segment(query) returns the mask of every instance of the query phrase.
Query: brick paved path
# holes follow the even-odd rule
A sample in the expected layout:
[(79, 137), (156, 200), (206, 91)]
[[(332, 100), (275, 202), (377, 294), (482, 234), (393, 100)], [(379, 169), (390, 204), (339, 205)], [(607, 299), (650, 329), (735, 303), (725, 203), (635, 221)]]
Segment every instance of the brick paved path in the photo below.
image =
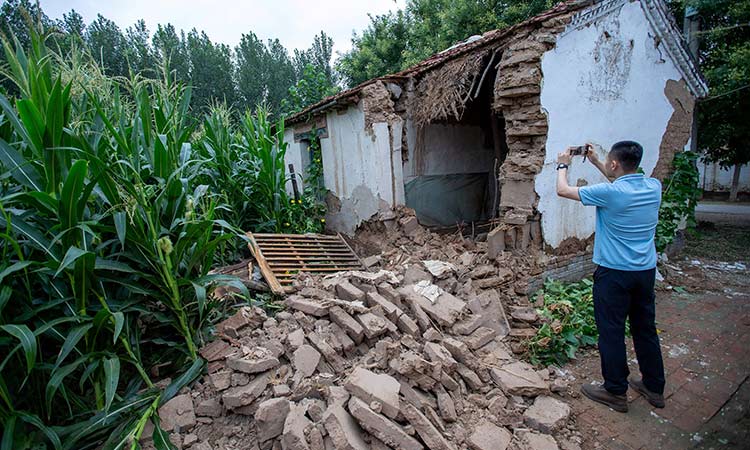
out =
[[(706, 271), (706, 280), (716, 288), (709, 292), (657, 292), (657, 318), (667, 374), (666, 409), (654, 409), (636, 392), (629, 390), (629, 414), (618, 413), (576, 394), (581, 384), (600, 379), (598, 352), (592, 351), (575, 364), (567, 366), (577, 377), (571, 388), (575, 397), (572, 402), (578, 425), (585, 438), (583, 448), (642, 450), (652, 449), (681, 450), (696, 448), (717, 449), (750, 449), (750, 304), (750, 277), (746, 271), (728, 276)], [(639, 374), (630, 340), (628, 348), (631, 373)]]

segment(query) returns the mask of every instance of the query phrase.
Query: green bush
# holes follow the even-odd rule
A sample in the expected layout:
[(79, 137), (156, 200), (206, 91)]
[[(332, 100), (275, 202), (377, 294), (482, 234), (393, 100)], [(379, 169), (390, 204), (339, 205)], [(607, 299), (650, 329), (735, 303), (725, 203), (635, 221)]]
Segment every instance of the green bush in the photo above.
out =
[(594, 315), (594, 306), (592, 290), (593, 281), (588, 278), (576, 283), (563, 283), (551, 280), (546, 281), (544, 287), (537, 295), (543, 295), (543, 305), (536, 310), (545, 323), (537, 330), (536, 335), (527, 341), (528, 356), (533, 364), (562, 364), (575, 357), (579, 348), (596, 344), (598, 336)]
[(683, 220), (689, 229), (695, 226), (694, 211), (702, 192), (699, 186), (699, 173), (696, 165), (697, 153), (687, 151), (675, 153), (673, 164), (673, 171), (671, 176), (664, 180), (666, 185), (663, 189), (662, 200), (659, 211), (659, 219), (656, 230), (655, 239), (655, 244), (658, 252), (663, 252), (668, 245), (672, 243)]

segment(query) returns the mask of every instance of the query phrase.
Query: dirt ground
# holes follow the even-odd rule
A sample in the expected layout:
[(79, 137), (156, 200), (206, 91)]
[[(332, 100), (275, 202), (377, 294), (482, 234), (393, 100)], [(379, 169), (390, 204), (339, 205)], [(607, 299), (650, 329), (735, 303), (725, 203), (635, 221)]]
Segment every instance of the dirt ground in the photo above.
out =
[[(666, 409), (654, 409), (637, 393), (629, 391), (630, 412), (622, 414), (590, 401), (578, 393), (581, 384), (601, 380), (597, 350), (587, 352), (577, 361), (562, 368), (576, 379), (571, 386), (570, 402), (576, 415), (577, 426), (584, 437), (583, 449), (677, 450), (690, 449), (750, 449), (750, 359), (747, 354), (750, 343), (750, 279), (748, 269), (750, 258), (750, 229), (702, 224), (697, 235), (689, 236), (683, 253), (672, 259), (662, 270), (665, 279), (657, 292), (657, 322), (667, 374)], [(631, 373), (638, 374), (637, 363), (630, 340), (628, 348)]]

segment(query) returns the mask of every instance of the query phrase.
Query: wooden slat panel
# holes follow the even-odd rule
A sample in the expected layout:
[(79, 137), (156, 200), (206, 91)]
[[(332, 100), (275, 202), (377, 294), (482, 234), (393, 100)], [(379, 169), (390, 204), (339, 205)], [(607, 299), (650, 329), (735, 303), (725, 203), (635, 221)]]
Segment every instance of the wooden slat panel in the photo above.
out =
[(257, 260), (262, 273), (275, 293), (284, 294), (298, 272), (302, 272), (322, 274), (327, 274), (344, 270), (361, 270), (363, 266), (362, 262), (341, 236), (329, 236), (310, 234), (303, 235), (281, 234), (256, 234), (248, 233), (250, 240), (250, 248)]

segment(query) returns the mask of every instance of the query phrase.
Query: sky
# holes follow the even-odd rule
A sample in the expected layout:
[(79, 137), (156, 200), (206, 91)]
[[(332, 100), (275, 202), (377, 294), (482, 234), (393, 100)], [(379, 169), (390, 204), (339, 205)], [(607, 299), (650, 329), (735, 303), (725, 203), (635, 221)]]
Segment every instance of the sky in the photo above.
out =
[(151, 34), (158, 24), (172, 23), (177, 29), (188, 31), (193, 28), (205, 31), (213, 42), (220, 42), (233, 47), (239, 43), (242, 34), (252, 30), (260, 39), (278, 38), (292, 55), (294, 48), (305, 49), (311, 45), (314, 36), (323, 30), (334, 39), (334, 60), (337, 54), (348, 51), (351, 47), (352, 31), (361, 32), (369, 23), (368, 14), (381, 14), (404, 7), (405, 0), (169, 0), (41, 0), (42, 9), (51, 18), (56, 19), (73, 9), (83, 16), (85, 23), (89, 24), (100, 14), (116, 23), (122, 31), (140, 19), (144, 19)]

